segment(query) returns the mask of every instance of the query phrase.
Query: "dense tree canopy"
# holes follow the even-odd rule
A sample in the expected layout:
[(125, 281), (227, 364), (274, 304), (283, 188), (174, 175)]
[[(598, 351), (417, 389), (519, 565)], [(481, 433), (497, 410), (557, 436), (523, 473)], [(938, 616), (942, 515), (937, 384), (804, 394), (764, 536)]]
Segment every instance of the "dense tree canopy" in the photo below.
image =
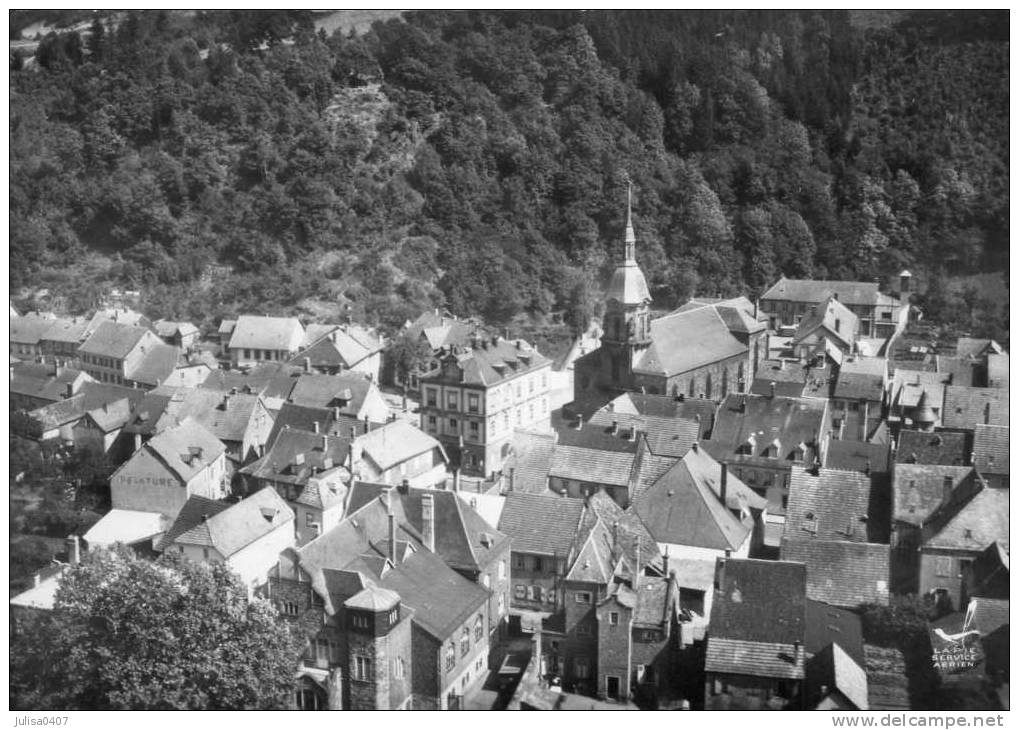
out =
[(211, 566), (165, 557), (153, 563), (120, 546), (113, 550), (92, 551), (64, 575), (53, 612), (37, 614), (20, 626), (11, 641), (12, 708), (23, 709), (76, 709), (99, 710), (128, 709), (284, 709), (288, 706), (299, 647), (286, 622), (279, 620), (269, 602), (251, 599), (237, 577), (221, 564)]
[[(881, 14), (804, 11), (415, 12), (375, 25), (364, 35), (316, 33), (308, 12), (113, 13), (95, 17), (84, 39), (68, 32), (43, 39), (33, 63), (11, 74), (11, 268), (13, 285), (44, 284), (69, 293), (68, 308), (83, 307), (85, 283), (118, 282), (143, 287), (147, 306), (162, 316), (219, 317), (247, 308), (293, 311), (313, 299), (337, 302), (353, 315), (394, 327), (416, 312), (439, 304), (501, 324), (521, 317), (577, 319), (598, 286), (619, 250), (627, 178), (634, 180), (638, 252), (659, 307), (691, 295), (757, 294), (779, 275), (887, 279), (908, 265), (918, 277), (986, 271), (1008, 263), (1008, 16), (986, 12)], [(209, 283), (201, 274), (215, 262), (231, 265), (233, 275)], [(44, 272), (53, 262), (82, 268), (70, 277)]]

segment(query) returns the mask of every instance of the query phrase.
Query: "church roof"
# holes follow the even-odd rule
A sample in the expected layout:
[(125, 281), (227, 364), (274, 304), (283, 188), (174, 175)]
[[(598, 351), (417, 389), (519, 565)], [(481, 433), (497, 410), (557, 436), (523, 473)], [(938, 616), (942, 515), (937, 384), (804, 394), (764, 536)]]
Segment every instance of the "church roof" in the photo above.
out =
[[(667, 315), (651, 322), (652, 345), (634, 368), (636, 372), (659, 374), (670, 376), (681, 374), (712, 363), (746, 353), (748, 348), (733, 335), (715, 307), (710, 306)], [(688, 346), (692, 342), (697, 342), (697, 347)]]
[(643, 272), (635, 261), (627, 261), (617, 266), (611, 277), (605, 299), (614, 299), (623, 304), (640, 304), (651, 301), (651, 296)]

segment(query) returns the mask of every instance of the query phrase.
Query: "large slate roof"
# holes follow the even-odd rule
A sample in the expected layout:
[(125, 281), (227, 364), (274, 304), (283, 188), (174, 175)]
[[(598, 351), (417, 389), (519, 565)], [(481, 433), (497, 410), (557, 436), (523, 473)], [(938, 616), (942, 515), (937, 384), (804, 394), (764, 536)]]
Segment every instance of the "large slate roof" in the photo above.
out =
[(573, 546), (585, 507), (584, 499), (509, 492), (500, 517), (498, 529), (512, 540), (511, 546), (514, 552), (567, 556)]

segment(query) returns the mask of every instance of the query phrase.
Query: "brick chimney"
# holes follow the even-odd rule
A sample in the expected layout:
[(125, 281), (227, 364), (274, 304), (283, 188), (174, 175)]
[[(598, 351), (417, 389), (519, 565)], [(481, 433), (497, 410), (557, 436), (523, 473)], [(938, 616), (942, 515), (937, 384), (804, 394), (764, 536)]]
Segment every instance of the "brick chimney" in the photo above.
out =
[(422, 513), (422, 537), (424, 545), (432, 552), (435, 553), (435, 536), (434, 513), (434, 498), (431, 493), (425, 492), (422, 496), (422, 501), (421, 505)]
[(794, 662), (797, 667), (802, 667), (804, 664), (805, 656), (803, 643), (798, 640), (794, 642)]
[(304, 373), (311, 373), (311, 360), (308, 356), (303, 359)]
[(728, 471), (727, 464), (721, 462), (720, 467), (720, 498), (724, 506), (726, 504), (727, 494), (727, 477)]

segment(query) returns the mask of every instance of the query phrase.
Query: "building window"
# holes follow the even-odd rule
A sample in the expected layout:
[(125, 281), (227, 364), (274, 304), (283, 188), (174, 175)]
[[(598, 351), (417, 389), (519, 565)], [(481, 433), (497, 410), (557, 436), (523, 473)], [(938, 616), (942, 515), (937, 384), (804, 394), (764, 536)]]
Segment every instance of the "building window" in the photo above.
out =
[(515, 598), (520, 599), (525, 599), (527, 594), (527, 586), (521, 584), (517, 584), (514, 588), (514, 594)]
[(403, 679), (405, 675), (405, 660), (401, 657), (397, 657), (393, 663), (393, 672), (394, 678), (399, 679)]
[(505, 597), (503, 593), (498, 593), (498, 613), (501, 617), (505, 612)]
[(498, 567), (498, 579), (501, 581), (505, 579), (506, 575), (506, 560), (501, 560)]
[(433, 415), (429, 415), (427, 421), (429, 430), (436, 430), (437, 426), (437, 418)]
[(590, 592), (575, 592), (575, 602), (579, 604), (590, 604), (592, 596)]
[(281, 606), (283, 614), (289, 616), (297, 616), (299, 613), (299, 606), (296, 602), (288, 601), (284, 601)]
[(480, 614), (476, 617), (475, 626), (474, 638), (475, 642), (479, 642), (482, 640), (484, 633), (484, 623), (483, 616)]
[(447, 646), (445, 656), (445, 668), (447, 672), (453, 669), (456, 663), (455, 646), (454, 642), (451, 641)]
[(315, 521), (314, 517), (315, 517), (313, 513), (309, 512), (306, 515), (306, 527), (312, 527)]
[(456, 410), (458, 406), (457, 392), (448, 392), (447, 395), (447, 410)]
[(466, 626), (462, 628), (460, 643), (460, 652), (462, 657), (466, 657), (470, 650), (470, 629)]
[(352, 624), (355, 628), (364, 629), (369, 629), (369, 621), (368, 617), (362, 615), (358, 615), (354, 614), (356, 615), (352, 615)]
[(579, 657), (574, 659), (574, 674), (577, 679), (588, 679), (590, 676), (590, 667), (588, 659), (585, 657)]
[(490, 577), (487, 573), (482, 575), (482, 584), (486, 589), (490, 588)]
[(455, 432), (459, 432), (459, 424), (457, 419), (451, 418), (449, 422), (451, 430)]
[(251, 350), (249, 349), (244, 349), (244, 358), (247, 359), (251, 359)]
[(935, 572), (938, 577), (951, 577), (952, 569), (952, 561), (951, 557), (937, 557), (935, 563)]
[(541, 587), (532, 584), (529, 588), (529, 599), (533, 601), (541, 601)]
[(391, 625), (396, 624), (399, 620), (399, 609), (395, 608), (390, 611), (389, 618), (389, 624)]
[(480, 412), (480, 397), (476, 394), (468, 394), (468, 412), (476, 414)]
[(427, 388), (426, 391), (426, 405), (433, 407), (437, 405), (437, 394), (435, 388)]
[(480, 437), (480, 430), (478, 422), (469, 422), (469, 434), (471, 437), (476, 439)]
[(371, 668), (371, 659), (364, 656), (354, 656), (354, 678), (357, 680), (366, 681), (370, 680), (372, 675)]
[(536, 573), (542, 571), (543, 567), (542, 557), (533, 557), (533, 569)]
[(619, 623), (619, 612), (609, 612), (609, 625), (613, 626), (617, 626)]
[(514, 568), (518, 570), (525, 570), (525, 557), (522, 555), (515, 555), (514, 558)]

